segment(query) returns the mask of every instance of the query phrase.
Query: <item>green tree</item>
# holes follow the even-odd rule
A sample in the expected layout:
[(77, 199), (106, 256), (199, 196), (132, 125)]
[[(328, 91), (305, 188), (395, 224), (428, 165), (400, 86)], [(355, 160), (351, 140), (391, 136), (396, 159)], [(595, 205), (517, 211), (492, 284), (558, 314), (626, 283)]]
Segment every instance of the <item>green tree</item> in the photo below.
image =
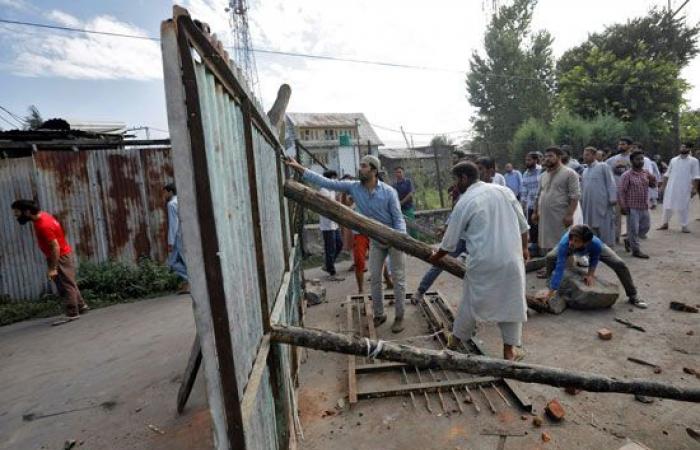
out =
[(681, 143), (692, 143), (694, 148), (696, 149), (700, 148), (700, 110), (695, 110), (683, 111), (680, 116), (680, 127)]
[(567, 145), (571, 147), (575, 153), (581, 152), (584, 147), (589, 144), (590, 134), (590, 130), (589, 123), (579, 116), (573, 115), (565, 111), (563, 111), (556, 116), (551, 125), (552, 137), (556, 145)]
[(625, 124), (613, 115), (605, 114), (598, 114), (594, 119), (590, 121), (588, 125), (590, 134), (588, 144), (600, 149), (611, 148), (615, 148), (620, 137), (626, 134)]
[(687, 25), (684, 16), (673, 18), (665, 10), (653, 9), (648, 15), (606, 28), (603, 32), (590, 35), (586, 42), (565, 52), (557, 63), (559, 101), (563, 107), (574, 113), (591, 119), (600, 114), (610, 114), (626, 122), (643, 121), (657, 141), (670, 133), (673, 121), (688, 85), (680, 76), (680, 71), (698, 53), (697, 38), (700, 28), (696, 25)]
[(529, 118), (539, 119), (546, 123), (552, 118), (551, 108), (554, 96), (555, 75), (551, 35), (545, 31), (531, 32), (531, 22), (536, 0), (515, 0), (512, 4), (500, 7), (497, 13), (492, 16), (484, 37), (485, 56), (480, 56), (476, 51), (472, 54), (467, 81), (468, 101), (477, 109), (477, 114), (473, 121), (476, 134), (474, 141), (475, 146), (494, 156), (501, 163), (506, 162), (510, 154), (511, 141), (518, 127)]
[(527, 153), (534, 151), (538, 151), (543, 152), (548, 146), (552, 145), (552, 138), (547, 126), (542, 121), (532, 118), (526, 121), (519, 127), (514, 136), (512, 144), (513, 151), (511, 157), (511, 162), (518, 166), (522, 166)]
[(38, 109), (35, 105), (31, 105), (28, 109), (28, 115), (24, 119), (25, 124), (24, 128), (28, 130), (34, 130), (39, 129), (43, 122), (44, 122)]

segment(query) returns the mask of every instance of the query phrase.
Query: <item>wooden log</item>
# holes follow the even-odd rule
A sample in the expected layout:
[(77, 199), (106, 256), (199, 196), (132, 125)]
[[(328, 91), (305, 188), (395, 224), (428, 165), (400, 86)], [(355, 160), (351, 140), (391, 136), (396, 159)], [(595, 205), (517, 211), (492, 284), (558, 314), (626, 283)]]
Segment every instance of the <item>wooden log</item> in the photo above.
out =
[[(422, 368), (437, 368), (462, 371), (473, 374), (507, 378), (533, 383), (545, 384), (557, 387), (573, 387), (592, 392), (612, 392), (643, 395), (692, 402), (700, 403), (700, 388), (685, 388), (659, 382), (641, 379), (621, 380), (597, 374), (571, 371), (550, 367), (453, 352), (445, 350), (435, 350), (416, 347), (384, 341), (377, 357), (383, 360), (399, 362)], [(274, 324), (271, 330), (271, 338), (276, 342), (345, 354), (368, 355), (367, 339), (322, 330)], [(377, 347), (378, 341), (369, 341), (373, 350)]]
[[(288, 179), (284, 186), (284, 195), (290, 199), (340, 224), (378, 241), (389, 245), (417, 258), (427, 262), (433, 251), (430, 246), (405, 234), (390, 228), (374, 220), (361, 215), (338, 202), (325, 197), (313, 189), (293, 180)], [(460, 278), (464, 278), (465, 266), (458, 260), (449, 256), (445, 256), (435, 265)]]
[(180, 414), (182, 413), (192, 390), (202, 359), (202, 355), (201, 348), (198, 336), (195, 336), (188, 361), (178, 393), (177, 398), (177, 413)]

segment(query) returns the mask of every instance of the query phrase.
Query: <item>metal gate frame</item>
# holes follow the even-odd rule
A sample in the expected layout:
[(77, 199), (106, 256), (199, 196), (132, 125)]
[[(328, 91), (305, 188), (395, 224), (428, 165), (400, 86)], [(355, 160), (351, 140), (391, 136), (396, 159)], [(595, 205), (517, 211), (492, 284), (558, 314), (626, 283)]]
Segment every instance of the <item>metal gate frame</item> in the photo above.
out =
[[(185, 257), (190, 273), (194, 310), (199, 340), (201, 345), (216, 447), (220, 449), (273, 448), (288, 448), (294, 439), (289, 430), (294, 428), (296, 410), (294, 393), (297, 364), (294, 349), (270, 342), (270, 320), (294, 323), (301, 321), (300, 296), (301, 287), (300, 246), (292, 244), (287, 203), (283, 196), (283, 168), (279, 156), (283, 151), (273, 127), (253, 97), (239, 80), (240, 72), (230, 63), (224, 49), (201, 29), (183, 8), (175, 6), (173, 19), (161, 23), (161, 41), (169, 125), (185, 246)], [(232, 330), (247, 317), (234, 317), (229, 310), (231, 292), (227, 295), (222, 257), (229, 240), (219, 238), (232, 230), (217, 228), (217, 218), (221, 218), (211, 192), (227, 177), (211, 178), (211, 162), (208, 158), (205, 125), (203, 92), (228, 102), (226, 108), (241, 112), (245, 152), (241, 157), (247, 166), (247, 190), (255, 260), (253, 278), (257, 279), (256, 289), (261, 318), (254, 331), (261, 336), (251, 349), (233, 339)], [(284, 275), (273, 280), (265, 263), (280, 265), (280, 261), (265, 261), (265, 242), (271, 235), (263, 236), (263, 226), (270, 226), (269, 205), (261, 205), (259, 198), (275, 194), (259, 191), (262, 182), (256, 167), (256, 151), (270, 151), (274, 151), (276, 174), (266, 173), (264, 178), (276, 176), (280, 218), (273, 218), (282, 244)], [(236, 365), (241, 353), (252, 351), (256, 355), (245, 380), (241, 379), (241, 368)], [(216, 92), (198, 84), (196, 67), (203, 68), (215, 81)], [(234, 116), (227, 125), (241, 125), (240, 116)], [(220, 151), (240, 151), (239, 146)], [(263, 209), (267, 207), (268, 216), (263, 218)], [(233, 129), (222, 132), (234, 133)], [(238, 267), (242, 271), (250, 268)]]

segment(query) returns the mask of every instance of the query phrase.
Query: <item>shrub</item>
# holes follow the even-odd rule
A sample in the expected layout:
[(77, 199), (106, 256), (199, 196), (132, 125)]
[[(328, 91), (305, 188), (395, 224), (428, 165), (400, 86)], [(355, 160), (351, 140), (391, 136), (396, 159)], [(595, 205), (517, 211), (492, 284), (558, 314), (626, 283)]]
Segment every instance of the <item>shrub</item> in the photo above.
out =
[(562, 112), (556, 116), (551, 125), (552, 133), (552, 137), (556, 145), (570, 145), (573, 151), (572, 157), (582, 151), (584, 147), (589, 144), (590, 134), (590, 128), (588, 123), (580, 117), (566, 112)]
[(545, 148), (552, 144), (552, 138), (546, 125), (538, 119), (530, 118), (519, 127), (514, 136), (512, 145), (511, 162), (515, 165), (520, 167), (524, 165), (524, 160), (527, 153), (534, 151), (538, 151), (543, 152)]

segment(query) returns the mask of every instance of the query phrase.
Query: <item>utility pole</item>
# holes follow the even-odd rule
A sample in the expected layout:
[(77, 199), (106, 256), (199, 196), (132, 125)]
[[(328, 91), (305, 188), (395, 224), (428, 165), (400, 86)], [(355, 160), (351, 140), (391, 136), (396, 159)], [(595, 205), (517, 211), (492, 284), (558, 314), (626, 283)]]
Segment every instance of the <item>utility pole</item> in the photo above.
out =
[(443, 189), (442, 180), (438, 156), (438, 144), (433, 144), (434, 161), (435, 163), (438, 190), (441, 208), (445, 208)]

